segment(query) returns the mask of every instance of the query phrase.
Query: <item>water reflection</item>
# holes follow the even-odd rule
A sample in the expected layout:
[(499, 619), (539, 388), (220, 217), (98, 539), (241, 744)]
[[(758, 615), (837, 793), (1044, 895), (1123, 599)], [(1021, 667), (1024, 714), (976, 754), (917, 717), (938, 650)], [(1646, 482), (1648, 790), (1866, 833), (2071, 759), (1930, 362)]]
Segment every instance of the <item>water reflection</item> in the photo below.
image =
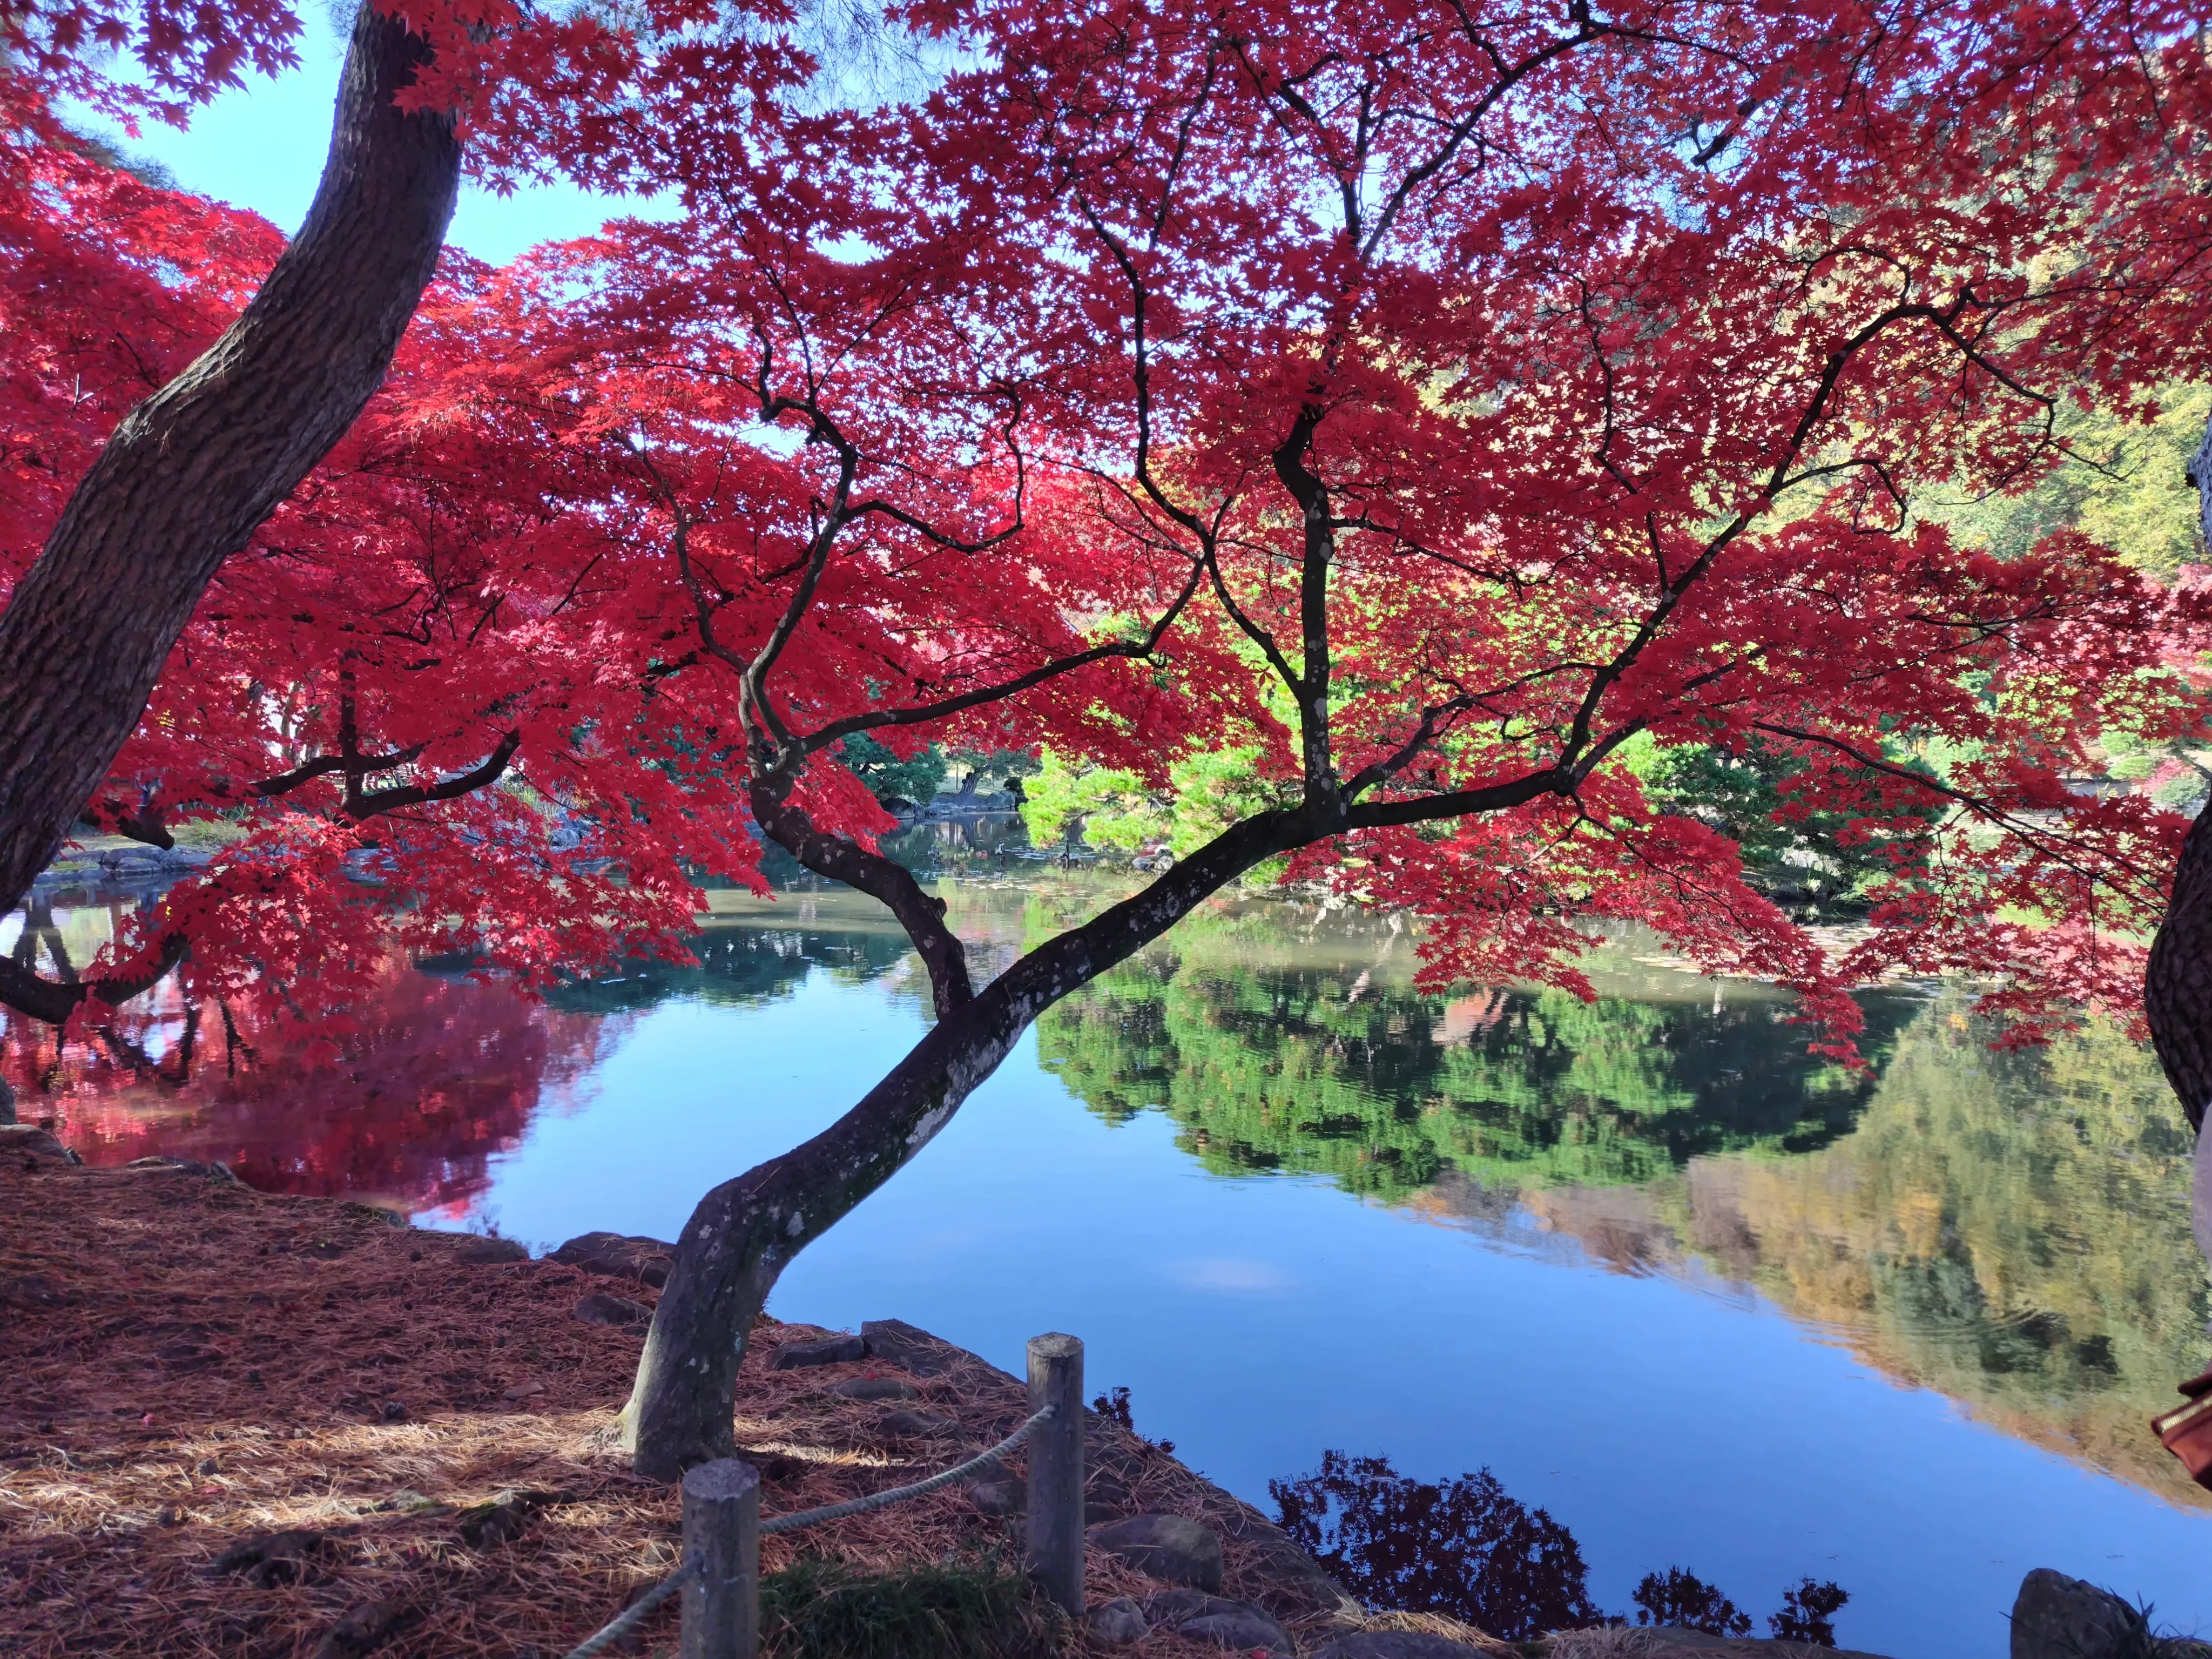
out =
[[(131, 1006), (94, 1043), (64, 1042), (54, 1028), (11, 1014), (0, 1023), (0, 1065), (25, 1118), (51, 1121), (88, 1162), (111, 1165), (157, 1152), (226, 1164), (262, 1190), (371, 1199), (411, 1210), (465, 1214), (489, 1188), (492, 1160), (518, 1145), (540, 1115), (573, 1109), (580, 1082), (620, 1046), (639, 1012), (673, 997), (732, 1007), (757, 1006), (787, 993), (817, 969), (852, 983), (901, 977), (908, 971), (904, 936), (854, 912), (854, 895), (798, 896), (772, 908), (736, 895), (717, 896), (735, 914), (711, 919), (694, 946), (695, 965), (642, 962), (531, 1000), (501, 982), (471, 977), (465, 957), (392, 964), (340, 1030), (287, 1020), (280, 998), (264, 1007), (187, 1001), (172, 981)], [(126, 918), (137, 896), (105, 894), (64, 908), (36, 900), (0, 932), (0, 948), (58, 978), (89, 961)]]
[(1509, 1641), (1529, 1641), (1558, 1629), (1589, 1627), (1606, 1620), (1587, 1592), (1587, 1565), (1573, 1534), (1541, 1508), (1531, 1510), (1510, 1496), (1487, 1468), (1445, 1483), (1422, 1482), (1399, 1474), (1386, 1457), (1352, 1457), (1334, 1450), (1324, 1452), (1321, 1468), (1297, 1479), (1269, 1482), (1280, 1526), (1362, 1602), (1374, 1608), (1442, 1613)]
[[(1590, 1596), (1583, 1552), (1572, 1533), (1542, 1508), (1531, 1508), (1510, 1494), (1488, 1468), (1437, 1483), (1401, 1475), (1387, 1458), (1324, 1451), (1320, 1468), (1300, 1478), (1268, 1482), (1279, 1525), (1358, 1600), (1370, 1608), (1447, 1616), (1510, 1642), (1530, 1642), (1554, 1631), (1627, 1621), (1601, 1610)], [(1637, 1622), (1736, 1638), (1749, 1634), (1753, 1622), (1719, 1588), (1677, 1566), (1646, 1574), (1633, 1592)], [(1808, 1576), (1783, 1593), (1781, 1608), (1765, 1621), (1778, 1638), (1834, 1646), (1833, 1617), (1851, 1598), (1840, 1585)]]
[[(2189, 1224), (2190, 1138), (2148, 1055), (2105, 1026), (2041, 1052), (1994, 1054), (1963, 998), (1888, 992), (1868, 996), (1863, 1072), (1814, 1060), (1782, 997), (1759, 986), (1703, 981), (1630, 941), (1593, 959), (1598, 1001), (1508, 988), (1439, 1001), (1412, 992), (1413, 943), (1404, 928), (1273, 901), (1220, 906), (1043, 1018), (1037, 1036), (1041, 1062), (1107, 1123), (1164, 1114), (1188, 1155), (1224, 1178), (1307, 1172), (1423, 1220), (1773, 1304), (1898, 1380), (1940, 1390), (1987, 1423), (2197, 1509), (2211, 1503), (2142, 1430), (2178, 1378), (2199, 1370), (2210, 1298)], [(638, 963), (532, 1004), (448, 963), (427, 974), (394, 966), (342, 1034), (335, 1067), (320, 1037), (246, 1011), (185, 1006), (171, 989), (133, 1008), (108, 1042), (60, 1046), (52, 1029), (10, 1018), (0, 1033), (0, 1063), (27, 1117), (51, 1115), (88, 1158), (115, 1163), (155, 1151), (228, 1161), (258, 1186), (464, 1211), (486, 1192), (494, 1163), (545, 1118), (573, 1110), (648, 1009), (670, 1002), (743, 1012), (785, 998), (810, 976), (879, 988), (920, 1009), (927, 1000), (903, 937), (869, 901), (836, 890), (789, 892), (773, 902), (718, 894), (690, 967)], [(1029, 939), (1100, 897), (1096, 878), (1031, 872), (969, 876), (941, 890), (981, 975), (997, 971)], [(83, 964), (133, 897), (18, 915), (0, 949)]]
[(514, 1143), (540, 1109), (555, 1109), (620, 1032), (603, 1021), (555, 1014), (501, 986), (442, 982), (395, 963), (355, 1009), (336, 1065), (327, 1036), (283, 1021), (256, 1021), (238, 1012), (186, 1004), (170, 987), (136, 1006), (97, 1046), (60, 1043), (52, 1028), (11, 1018), (0, 1041), (0, 1061), (24, 1116), (54, 1117), (65, 1141), (91, 1163), (118, 1164), (155, 1152), (228, 1163), (247, 1183), (266, 1190), (371, 1198), (419, 1209), (463, 1209), (489, 1187), (490, 1158)]
[[(1249, 915), (1187, 921), (1174, 945), (1126, 964), (1041, 1022), (1042, 1057), (1087, 1103), (1112, 1121), (1145, 1109), (1164, 1109), (1185, 1127), (1184, 1145), (1218, 1174), (1285, 1169), (1334, 1176), (1350, 1192), (1402, 1200), (1452, 1174), (1485, 1184), (1644, 1183), (1673, 1172), (1697, 1156), (1737, 1149), (1798, 1154), (1826, 1146), (1850, 1130), (1899, 1031), (1923, 1003), (1896, 994), (1867, 996), (1863, 1073), (1809, 1056), (1786, 999), (1765, 986), (1711, 988), (1681, 975), (1643, 972), (1621, 951), (1595, 962), (1601, 997), (1590, 1005), (1561, 991), (1492, 989), (1441, 1004), (1413, 994), (1411, 941), (1385, 933), (1358, 963), (1271, 960)], [(1338, 921), (1333, 932), (1356, 949), (1356, 925)]]
[(1219, 1176), (1289, 1170), (1328, 1174), (1350, 1190), (1510, 1242), (1533, 1221), (1612, 1269), (1754, 1290), (1903, 1382), (1938, 1389), (2013, 1435), (2087, 1461), (2191, 1508), (2212, 1504), (2142, 1429), (2201, 1363), (2212, 1303), (2189, 1213), (2191, 1139), (2150, 1055), (2103, 1023), (2045, 1050), (1996, 1053), (1964, 996), (1868, 995), (1864, 1073), (1814, 1061), (1772, 992), (1730, 983), (1718, 994), (1615, 951), (1598, 957), (1594, 1005), (1555, 992), (1491, 991), (1440, 1005), (1412, 994), (1401, 940), (1369, 938), (1356, 968), (1259, 950), (1249, 915), (1200, 922), (1045, 1017), (1039, 1037), (1043, 1061), (1109, 1121), (1156, 1109), (1179, 1125), (1178, 1143)]

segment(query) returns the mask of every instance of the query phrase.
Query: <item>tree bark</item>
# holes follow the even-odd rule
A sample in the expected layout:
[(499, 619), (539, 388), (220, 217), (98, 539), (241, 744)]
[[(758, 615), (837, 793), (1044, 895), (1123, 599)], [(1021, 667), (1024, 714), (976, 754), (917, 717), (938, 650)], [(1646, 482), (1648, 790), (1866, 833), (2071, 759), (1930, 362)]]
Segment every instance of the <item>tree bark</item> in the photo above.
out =
[[(2208, 804), (2190, 829), (2179, 859), (2168, 906), (2150, 952), (2144, 991), (2145, 1011), (2157, 1055), (2192, 1127), (2201, 1131), (2209, 1103), (2212, 1103), (2212, 804)], [(2208, 545), (2212, 545), (2212, 424), (2188, 472), (2199, 493), (2201, 520)]]
[(380, 383), (434, 269), (456, 199), (461, 151), (450, 113), (402, 114), (392, 103), (428, 50), (398, 21), (364, 5), (350, 40), (326, 167), (305, 223), (238, 320), (183, 373), (124, 419), (70, 498), (42, 552), (0, 615), (0, 910), (13, 906), (53, 855), (139, 719), (166, 659), (222, 560), (239, 550), (352, 423)]
[(820, 1135), (708, 1192), (686, 1223), (652, 1323), (621, 1426), (636, 1473), (652, 1480), (673, 1480), (691, 1465), (732, 1455), (734, 1385), (749, 1332), (785, 1265), (918, 1154), (998, 1066), (1038, 1013), (1162, 934), (1208, 895), (1273, 854), (1305, 843), (1340, 827), (1304, 809), (1266, 813), (1237, 824), (1139, 893), (1029, 953), (992, 984), (948, 1013), (860, 1103)]

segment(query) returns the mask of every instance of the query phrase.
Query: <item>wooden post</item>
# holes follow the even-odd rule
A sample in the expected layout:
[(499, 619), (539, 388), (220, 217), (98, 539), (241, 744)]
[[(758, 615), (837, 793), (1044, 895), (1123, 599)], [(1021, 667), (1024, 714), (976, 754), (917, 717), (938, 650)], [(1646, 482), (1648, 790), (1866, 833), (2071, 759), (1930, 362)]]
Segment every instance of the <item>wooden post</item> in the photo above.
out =
[(681, 1589), (680, 1659), (756, 1659), (758, 1643), (758, 1473), (752, 1466), (731, 1459), (696, 1465), (682, 1481), (683, 1561), (699, 1564), (699, 1570)]
[(1071, 1615), (1079, 1618), (1085, 1610), (1085, 1463), (1083, 1345), (1079, 1339), (1059, 1333), (1033, 1338), (1027, 1346), (1030, 1410), (1032, 1413), (1050, 1404), (1055, 1414), (1032, 1431), (1027, 1443), (1026, 1560), (1028, 1567), (1049, 1596)]

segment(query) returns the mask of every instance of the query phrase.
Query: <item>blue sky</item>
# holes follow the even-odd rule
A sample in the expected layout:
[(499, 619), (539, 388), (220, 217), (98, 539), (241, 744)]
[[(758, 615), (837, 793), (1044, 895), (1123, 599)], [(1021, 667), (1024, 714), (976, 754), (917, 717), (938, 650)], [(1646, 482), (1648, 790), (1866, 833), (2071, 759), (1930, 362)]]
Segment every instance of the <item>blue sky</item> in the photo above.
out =
[[(228, 93), (197, 112), (185, 132), (149, 124), (135, 142), (99, 120), (75, 117), (75, 125), (110, 137), (127, 152), (167, 164), (182, 187), (261, 213), (289, 234), (296, 230), (313, 193), (327, 149), (343, 46), (322, 8), (303, 4), (298, 10), (305, 31), (298, 68), (274, 80), (251, 74), (245, 89)], [(502, 264), (541, 240), (592, 233), (607, 218), (635, 210), (631, 199), (602, 197), (563, 184), (522, 190), (506, 198), (465, 185), (447, 240), (483, 259)]]

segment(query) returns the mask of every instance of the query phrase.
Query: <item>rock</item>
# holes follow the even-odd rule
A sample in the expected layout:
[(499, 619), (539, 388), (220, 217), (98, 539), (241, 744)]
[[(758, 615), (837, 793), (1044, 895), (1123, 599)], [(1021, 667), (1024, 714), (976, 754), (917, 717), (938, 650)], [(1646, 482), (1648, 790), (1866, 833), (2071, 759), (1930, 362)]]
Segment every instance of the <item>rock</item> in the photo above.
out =
[(396, 1399), (384, 1402), (380, 1408), (380, 1417), (384, 1421), (395, 1423), (407, 1421), (409, 1414), (405, 1402)]
[(1483, 1649), (1427, 1632), (1404, 1631), (1364, 1631), (1347, 1633), (1334, 1638), (1313, 1651), (1308, 1659), (1467, 1659), (1473, 1654), (1490, 1659)]
[(405, 1621), (405, 1611), (395, 1602), (371, 1601), (350, 1610), (328, 1631), (313, 1653), (312, 1659), (361, 1659), (385, 1645)]
[(919, 1398), (919, 1393), (912, 1385), (894, 1377), (864, 1376), (848, 1379), (831, 1385), (826, 1391), (835, 1396), (851, 1401), (911, 1400)]
[(520, 1535), (537, 1510), (548, 1504), (562, 1501), (561, 1493), (521, 1490), (499, 1492), (490, 1503), (474, 1505), (461, 1511), (456, 1530), (463, 1542), (474, 1550), (489, 1549)]
[(1121, 1647), (1133, 1644), (1149, 1632), (1147, 1621), (1135, 1601), (1127, 1597), (1116, 1597), (1087, 1611), (1084, 1619), (1085, 1631), (1092, 1639), (1107, 1647)]
[(124, 1166), (127, 1170), (145, 1173), (173, 1173), (206, 1176), (217, 1175), (217, 1170), (214, 1165), (179, 1158), (156, 1155), (134, 1159)]
[(1223, 1646), (1249, 1652), (1264, 1650), (1271, 1654), (1289, 1656), (1293, 1650), (1288, 1638), (1275, 1622), (1256, 1608), (1239, 1612), (1202, 1615), (1176, 1626), (1176, 1633), (1186, 1638), (1211, 1641)]
[(310, 1558), (327, 1549), (330, 1541), (323, 1534), (304, 1529), (288, 1529), (276, 1533), (240, 1540), (218, 1556), (209, 1570), (215, 1574), (239, 1574), (258, 1588), (266, 1589), (297, 1582), (304, 1574)]
[(806, 1461), (782, 1453), (740, 1446), (734, 1449), (733, 1455), (755, 1468), (763, 1482), (775, 1484), (803, 1477), (809, 1467)]
[(1247, 1607), (1246, 1603), (1232, 1601), (1194, 1589), (1181, 1588), (1146, 1595), (1137, 1602), (1148, 1624), (1172, 1627), (1186, 1620), (1210, 1614), (1240, 1610)]
[(888, 1437), (922, 1439), (939, 1437), (951, 1434), (958, 1426), (956, 1420), (949, 1417), (921, 1410), (903, 1410), (891, 1413), (882, 1418), (875, 1426)]
[(585, 1323), (612, 1327), (631, 1326), (650, 1322), (653, 1310), (645, 1304), (600, 1291), (585, 1297), (572, 1310), (572, 1317)]
[(472, 1236), (454, 1252), (457, 1260), (467, 1265), (491, 1265), (530, 1260), (528, 1249), (517, 1241), (487, 1236)]
[(49, 1130), (35, 1126), (9, 1123), (0, 1127), (0, 1155), (17, 1158), (27, 1170), (43, 1165), (49, 1167), (82, 1165), (82, 1158), (62, 1145)]
[(867, 1355), (864, 1339), (859, 1334), (845, 1334), (817, 1340), (787, 1343), (776, 1348), (769, 1362), (769, 1370), (776, 1370), (860, 1361)]
[(964, 1489), (976, 1509), (986, 1516), (1006, 1516), (1019, 1513), (1024, 1505), (1025, 1493), (1023, 1484), (1009, 1476), (997, 1479), (976, 1479), (966, 1482)]
[(656, 1289), (665, 1285), (677, 1247), (671, 1243), (641, 1236), (623, 1236), (596, 1231), (568, 1240), (551, 1254), (550, 1260), (602, 1275), (634, 1279)]
[(1224, 1574), (1223, 1547), (1218, 1536), (1196, 1522), (1172, 1515), (1145, 1514), (1088, 1528), (1091, 1542), (1138, 1571), (1212, 1593), (1220, 1589)]
[(945, 1374), (959, 1363), (964, 1353), (926, 1332), (901, 1320), (863, 1322), (861, 1334), (868, 1356), (887, 1361), (915, 1376), (927, 1378)]
[(501, 1399), (511, 1401), (522, 1401), (544, 1395), (547, 1390), (543, 1383), (533, 1382), (523, 1382), (512, 1386), (502, 1392)]
[(1166, 1628), (1184, 1638), (1209, 1641), (1249, 1652), (1256, 1650), (1289, 1656), (1294, 1650), (1291, 1640), (1276, 1620), (1252, 1603), (1229, 1600), (1188, 1588), (1146, 1596), (1138, 1606), (1151, 1627)]
[(1128, 1515), (1133, 1508), (1127, 1484), (1111, 1471), (1093, 1468), (1086, 1485), (1085, 1517), (1086, 1526), (1114, 1522)]
[(2146, 1650), (2142, 1614), (2116, 1595), (2049, 1569), (2038, 1568), (2026, 1574), (2011, 1613), (2010, 1659), (2115, 1659)]

